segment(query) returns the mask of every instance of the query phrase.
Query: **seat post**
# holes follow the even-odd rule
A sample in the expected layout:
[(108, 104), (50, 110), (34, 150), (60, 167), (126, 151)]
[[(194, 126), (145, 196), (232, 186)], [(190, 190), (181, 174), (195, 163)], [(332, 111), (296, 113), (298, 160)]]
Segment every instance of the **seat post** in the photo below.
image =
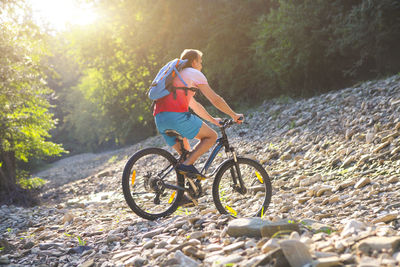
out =
[(168, 129), (169, 130), (165, 130), (165, 134), (168, 136), (177, 138), (176, 139), (176, 140), (180, 145), (181, 152), (182, 152), (178, 161), (180, 163), (184, 162), (186, 159), (189, 153), (190, 152), (186, 150), (184, 146), (184, 139), (177, 131)]
[(181, 139), (177, 138), (177, 142), (179, 142), (182, 153), (180, 156), (179, 161), (180, 162), (182, 162), (186, 160), (189, 153), (190, 152), (185, 149), (183, 139)]

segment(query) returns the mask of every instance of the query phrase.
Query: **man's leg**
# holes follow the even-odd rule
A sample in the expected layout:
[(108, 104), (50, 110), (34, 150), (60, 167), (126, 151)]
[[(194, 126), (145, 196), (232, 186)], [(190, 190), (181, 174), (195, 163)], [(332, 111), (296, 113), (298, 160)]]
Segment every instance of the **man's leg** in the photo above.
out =
[(216, 132), (205, 123), (203, 121), (203, 123), (198, 133), (195, 138), (200, 140), (200, 141), (194, 148), (191, 152), (188, 157), (183, 163), (185, 165), (191, 165), (202, 155), (206, 152), (214, 145), (216, 141), (218, 136)]

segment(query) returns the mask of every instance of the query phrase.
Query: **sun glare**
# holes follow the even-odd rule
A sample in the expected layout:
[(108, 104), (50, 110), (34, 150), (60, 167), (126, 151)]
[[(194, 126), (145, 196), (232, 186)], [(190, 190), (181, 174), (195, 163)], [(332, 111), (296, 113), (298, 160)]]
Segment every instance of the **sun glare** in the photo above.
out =
[(74, 0), (30, 0), (34, 16), (35, 16), (40, 20), (56, 30), (59, 31), (66, 29), (66, 25), (85, 25), (93, 23), (97, 19), (97, 15), (91, 6), (86, 3), (81, 2)]

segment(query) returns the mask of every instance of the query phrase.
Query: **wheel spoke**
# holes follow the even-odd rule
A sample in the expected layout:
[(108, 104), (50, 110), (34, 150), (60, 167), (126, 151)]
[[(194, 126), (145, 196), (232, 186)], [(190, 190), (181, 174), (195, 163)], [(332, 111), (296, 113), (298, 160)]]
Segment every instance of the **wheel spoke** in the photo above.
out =
[[(217, 209), (222, 213), (230, 214), (235, 217), (243, 217), (258, 216), (265, 213), (270, 201), (271, 195), (271, 186), (268, 175), (260, 164), (250, 159), (240, 158), (239, 157), (237, 165), (232, 161), (222, 166), (215, 179), (213, 186), (213, 196)], [(243, 188), (239, 183), (238, 178), (241, 177), (243, 184)], [(240, 177), (237, 172), (237, 168), (240, 172)], [(246, 190), (241, 189), (246, 188)]]
[(123, 175), (123, 189), (125, 198), (129, 206), (137, 215), (150, 220), (168, 215), (176, 210), (178, 204), (176, 200), (183, 195), (183, 177), (177, 174), (174, 168), (176, 160), (170, 153), (164, 150), (156, 148), (150, 148), (140, 151), (132, 156), (125, 167)]

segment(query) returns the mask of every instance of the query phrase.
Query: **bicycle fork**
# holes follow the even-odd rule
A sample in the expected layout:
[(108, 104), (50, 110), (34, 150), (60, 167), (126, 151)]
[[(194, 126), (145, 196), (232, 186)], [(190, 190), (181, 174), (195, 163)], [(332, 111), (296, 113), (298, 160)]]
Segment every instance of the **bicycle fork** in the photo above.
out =
[[(232, 148), (231, 147), (230, 151), (232, 154), (234, 162), (235, 170), (232, 168), (230, 168), (230, 170), (233, 180), (234, 183), (233, 188), (238, 192), (243, 195), (247, 193), (247, 190), (244, 184), (239, 166), (239, 163), (238, 163), (236, 151)], [(238, 186), (237, 180), (239, 181), (239, 185), (241, 186)], [(236, 169), (236, 173), (235, 171)]]

